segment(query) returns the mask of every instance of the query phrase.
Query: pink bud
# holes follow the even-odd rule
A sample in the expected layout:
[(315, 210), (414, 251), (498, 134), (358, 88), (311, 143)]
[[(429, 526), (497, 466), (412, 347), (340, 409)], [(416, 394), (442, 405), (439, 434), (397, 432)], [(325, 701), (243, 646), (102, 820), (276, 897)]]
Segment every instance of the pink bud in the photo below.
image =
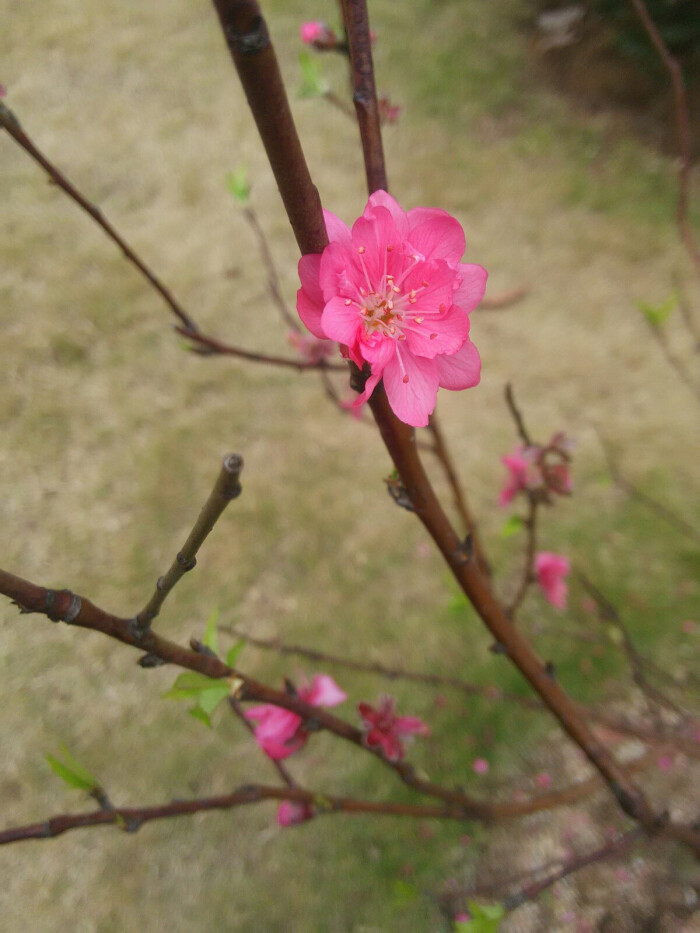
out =
[(486, 774), (489, 770), (490, 766), (487, 760), (483, 758), (478, 758), (474, 760), (472, 767), (473, 771), (478, 774)]

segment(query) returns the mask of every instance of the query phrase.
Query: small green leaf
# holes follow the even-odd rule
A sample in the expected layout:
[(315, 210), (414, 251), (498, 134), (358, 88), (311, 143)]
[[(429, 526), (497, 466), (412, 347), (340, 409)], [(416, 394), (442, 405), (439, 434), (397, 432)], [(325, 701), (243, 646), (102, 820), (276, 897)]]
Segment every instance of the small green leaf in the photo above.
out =
[(500, 905), (481, 905), (473, 901), (468, 901), (468, 909), (472, 920), (456, 923), (455, 928), (458, 933), (499, 933), (500, 921), (505, 916), (505, 909)]
[(69, 786), (86, 791), (90, 793), (100, 786), (96, 778), (87, 771), (80, 763), (76, 761), (65, 746), (61, 745), (60, 749), (64, 761), (59, 760), (56, 756), (46, 754), (46, 760), (53, 772)]
[(203, 691), (214, 689), (224, 690), (227, 694), (230, 688), (228, 681), (208, 677), (197, 672), (187, 672), (178, 676), (172, 688), (163, 695), (163, 698), (176, 699), (180, 699), (196, 697)]
[(646, 319), (652, 326), (657, 328), (666, 322), (678, 305), (678, 298), (674, 290), (662, 304), (655, 306), (642, 301), (637, 302), (637, 306)]
[(212, 725), (210, 717), (201, 707), (195, 706), (189, 710), (189, 714), (194, 718), (204, 723), (207, 727), (212, 728)]
[(227, 698), (229, 694), (229, 687), (226, 682), (222, 691), (221, 687), (202, 691), (199, 695), (198, 700), (198, 705), (205, 713), (210, 714), (216, 707), (221, 702)]
[(322, 71), (322, 67), (318, 57), (313, 56), (306, 50), (302, 50), (299, 54), (299, 62), (302, 74), (302, 83), (298, 92), (302, 98), (308, 98), (321, 96), (327, 91), (327, 85), (323, 78)]
[(522, 530), (525, 524), (523, 519), (517, 515), (512, 515), (505, 522), (501, 529), (501, 537), (505, 539), (513, 536)]
[(219, 610), (217, 607), (210, 615), (207, 621), (203, 643), (213, 651), (217, 656), (219, 655), (218, 634), (218, 628)]
[(245, 645), (245, 640), (238, 640), (228, 652), (225, 659), (225, 663), (230, 667), (234, 667)]
[(243, 165), (226, 174), (226, 184), (230, 193), (234, 196), (239, 203), (243, 205), (247, 204), (251, 190), (247, 175), (247, 167)]

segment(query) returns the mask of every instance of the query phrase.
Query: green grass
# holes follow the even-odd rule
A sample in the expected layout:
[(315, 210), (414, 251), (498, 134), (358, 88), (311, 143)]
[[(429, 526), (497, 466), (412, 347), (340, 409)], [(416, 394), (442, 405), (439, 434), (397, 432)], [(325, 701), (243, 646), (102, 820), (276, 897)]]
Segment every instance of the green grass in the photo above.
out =
[[(8, 192), (2, 230), (0, 385), (3, 566), (40, 583), (73, 588), (118, 613), (136, 612), (184, 539), (228, 449), (245, 455), (242, 491), (167, 604), (159, 629), (174, 639), (201, 637), (210, 612), (253, 633), (405, 667), (458, 676), (529, 695), (526, 687), (459, 599), (414, 517), (394, 507), (383, 485), (391, 465), (376, 435), (330, 407), (314, 377), (186, 355), (170, 331), (167, 313), (118, 254), (5, 139), (0, 139)], [(641, 650), (682, 677), (694, 664), (695, 643), (679, 624), (698, 615), (697, 559), (690, 543), (600, 479), (605, 469), (594, 427), (614, 441), (622, 469), (635, 483), (697, 526), (696, 475), (687, 447), (698, 426), (690, 398), (650, 341), (634, 301), (662, 297), (684, 260), (673, 233), (673, 165), (633, 141), (611, 135), (604, 116), (588, 118), (534, 83), (518, 22), (523, 6), (507, 3), (380, 3), (374, 16), (379, 87), (406, 108), (400, 124), (385, 133), (391, 189), (406, 206), (439, 204), (459, 216), (467, 231), (469, 259), (488, 265), (493, 294), (527, 280), (532, 293), (512, 311), (474, 315), (473, 335), (485, 363), (480, 389), (441, 397), (443, 419), (504, 591), (513, 588), (523, 541), (498, 535), (506, 515), (495, 508), (501, 476), (498, 458), (516, 442), (501, 395), (511, 377), (533, 435), (543, 440), (562, 427), (578, 438), (574, 497), (543, 518), (541, 546), (568, 552), (621, 611)], [(171, 7), (65, 1), (48, 20), (13, 9), (0, 42), (8, 101), (49, 156), (97, 201), (209, 331), (253, 348), (290, 352), (265, 291), (248, 229), (224, 189), (225, 172), (248, 163), (256, 208), (270, 239), (290, 302), (297, 287), (295, 246), (213, 18), (179, 0)], [(292, 831), (277, 830), (272, 806), (147, 826), (136, 837), (102, 829), (0, 851), (6, 889), (0, 903), (10, 928), (66, 929), (383, 931), (445, 928), (433, 896), (447, 878), (466, 879), (487, 838), (478, 826), (324, 817)], [(275, 778), (231, 717), (217, 713), (213, 732), (188, 717), (186, 704), (161, 701), (177, 672), (137, 668), (135, 652), (3, 606), (0, 610), (3, 698), (0, 739), (8, 751), (0, 777), (4, 825), (29, 822), (86, 805), (51, 775), (43, 759), (62, 742), (103, 781), (116, 804), (153, 803)], [(434, 777), (484, 795), (556, 758), (551, 721), (522, 709), (445, 691), (442, 706), (427, 688), (329, 669), (351, 696), (340, 712), (353, 719), (352, 704), (390, 690), (403, 710), (429, 721), (434, 735), (411, 746), (411, 760)], [(571, 618), (565, 620), (533, 593), (522, 619), (564, 685), (578, 698), (616, 697), (626, 663), (580, 604), (583, 593), (573, 582)], [(365, 203), (356, 127), (322, 102), (292, 100), (308, 158), (326, 206), (350, 221)], [(334, 793), (413, 799), (391, 776), (321, 734), (290, 764), (301, 781)], [(318, 14), (306, 4), (274, 2), (269, 19), (285, 75), (296, 86), (299, 20)], [(272, 684), (317, 667), (246, 647), (241, 669)], [(564, 633), (582, 625), (601, 633), (604, 645), (587, 659)], [(323, 60), (339, 94), (347, 88), (342, 63)], [(473, 774), (474, 757), (489, 758), (490, 776)]]

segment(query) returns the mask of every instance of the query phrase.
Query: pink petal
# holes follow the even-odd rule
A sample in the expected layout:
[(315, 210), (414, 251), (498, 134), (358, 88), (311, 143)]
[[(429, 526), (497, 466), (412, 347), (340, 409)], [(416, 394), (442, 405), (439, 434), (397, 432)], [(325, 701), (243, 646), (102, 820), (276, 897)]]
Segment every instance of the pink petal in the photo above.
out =
[(309, 804), (295, 801), (282, 801), (279, 806), (277, 812), (277, 821), (279, 826), (286, 827), (299, 824), (313, 818), (313, 811)]
[(455, 293), (453, 302), (469, 313), (476, 308), (484, 296), (488, 274), (482, 266), (475, 264), (460, 263), (459, 270), (462, 275), (462, 281)]
[(426, 318), (422, 324), (414, 324), (408, 317), (403, 328), (407, 338), (407, 344), (410, 352), (426, 358), (433, 358), (439, 354), (454, 354), (464, 345), (469, 333), (469, 320), (467, 316), (460, 308), (452, 307), (443, 316)]
[(488, 761), (482, 758), (478, 758), (474, 760), (472, 767), (473, 771), (478, 774), (484, 774), (488, 772), (490, 767)]
[(427, 724), (417, 717), (411, 716), (401, 716), (396, 718), (395, 723), (395, 729), (398, 734), (416, 734), (426, 736), (430, 735), (430, 730)]
[(319, 283), (319, 274), (322, 257), (318, 254), (309, 254), (301, 257), (298, 266), (298, 272), (303, 287), (297, 291), (297, 310), (302, 321), (308, 329), (317, 337), (323, 339), (325, 335), (321, 327), (321, 317), (324, 305), (323, 295)]
[(398, 276), (403, 259), (402, 239), (398, 232), (391, 213), (387, 208), (380, 206), (365, 212), (354, 224), (352, 230), (353, 262), (353, 281), (357, 287), (362, 286), (369, 291), (379, 286), (385, 271)]
[(393, 197), (383, 190), (378, 190), (371, 195), (368, 202), (368, 207), (382, 207), (387, 209), (390, 213), (392, 217), (397, 231), (402, 240), (405, 240), (408, 233), (409, 225), (407, 214)]
[(358, 340), (358, 330), (363, 327), (361, 318), (357, 307), (353, 304), (346, 304), (346, 299), (338, 296), (332, 298), (325, 306), (321, 320), (321, 325), (326, 336), (348, 346), (352, 345)]
[(410, 244), (427, 259), (444, 259), (454, 267), (459, 263), (465, 251), (466, 245), (464, 232), (460, 223), (445, 211), (438, 209), (416, 208), (408, 212)]
[(357, 290), (348, 277), (348, 268), (352, 268), (353, 257), (350, 246), (337, 242), (331, 242), (322, 254), (319, 275), (319, 282), (325, 302), (335, 297), (341, 295), (345, 297), (357, 298)]
[(443, 314), (453, 305), (456, 279), (455, 271), (443, 259), (429, 262), (418, 262), (406, 276), (402, 284), (402, 289), (405, 293), (415, 289), (417, 301), (411, 306), (411, 316), (424, 314), (437, 315)]
[[(410, 352), (400, 351), (397, 346), (396, 353), (384, 370), (384, 384), (390, 406), (399, 419), (415, 427), (427, 426), (429, 417), (435, 406), (439, 381), (436, 361), (413, 356)], [(408, 381), (403, 380), (407, 375)]]
[(314, 675), (311, 686), (303, 697), (310, 705), (330, 707), (337, 705), (347, 699), (347, 695), (337, 684), (331, 676), (327, 675)]
[(481, 362), (477, 349), (471, 341), (467, 340), (463, 347), (455, 353), (450, 355), (441, 355), (436, 358), (440, 386), (450, 390), (459, 390), (475, 386), (479, 383), (481, 372)]
[(350, 230), (344, 222), (333, 213), (324, 209), (323, 211), (324, 219), (328, 236), (330, 242), (338, 242), (349, 248), (351, 243), (351, 235)]

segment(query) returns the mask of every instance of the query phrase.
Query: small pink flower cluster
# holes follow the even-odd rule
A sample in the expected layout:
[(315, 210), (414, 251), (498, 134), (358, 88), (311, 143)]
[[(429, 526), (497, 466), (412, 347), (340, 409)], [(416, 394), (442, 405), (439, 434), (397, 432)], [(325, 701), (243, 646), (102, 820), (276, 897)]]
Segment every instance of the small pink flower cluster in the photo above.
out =
[[(304, 727), (302, 717), (286, 709), (270, 704), (264, 704), (247, 710), (245, 714), (246, 718), (256, 723), (254, 733), (259, 745), (268, 756), (275, 760), (281, 760), (297, 752), (306, 744), (308, 733)], [(305, 681), (296, 691), (297, 697), (312, 706), (332, 707), (344, 701), (348, 697), (329, 675), (315, 675), (310, 685)]]
[(398, 761), (404, 757), (405, 751), (401, 738), (416, 735), (428, 736), (430, 732), (429, 727), (419, 718), (411, 716), (395, 716), (395, 700), (387, 695), (381, 695), (377, 709), (366, 703), (359, 703), (357, 709), (363, 722), (364, 732), (363, 741), (367, 748), (380, 749), (389, 761)]
[[(363, 740), (367, 748), (381, 748), (387, 760), (396, 761), (404, 757), (404, 747), (399, 738), (416, 734), (429, 735), (429, 727), (417, 717), (403, 717), (395, 715), (393, 697), (381, 696), (378, 710), (365, 703), (358, 704), (358, 711), (362, 719), (365, 732)], [(255, 723), (254, 736), (262, 749), (272, 760), (280, 760), (288, 757), (301, 749), (306, 743), (309, 733), (304, 727), (304, 720), (298, 714), (272, 704), (263, 704), (247, 710), (244, 717)], [(310, 684), (305, 679), (296, 690), (296, 695), (305, 702), (313, 706), (332, 707), (344, 701), (348, 697), (329, 675), (316, 674)], [(277, 813), (277, 821), (280, 826), (286, 827), (298, 824), (313, 818), (313, 808), (309, 803), (291, 800), (280, 803)]]
[(541, 501), (550, 501), (551, 494), (562, 495), (571, 495), (572, 485), (569, 466), (570, 454), (574, 443), (561, 431), (554, 435), (546, 446), (536, 445), (518, 445), (510, 455), (502, 457), (501, 461), (508, 471), (508, 477), (499, 497), (499, 505), (506, 506), (521, 492), (537, 497)]

